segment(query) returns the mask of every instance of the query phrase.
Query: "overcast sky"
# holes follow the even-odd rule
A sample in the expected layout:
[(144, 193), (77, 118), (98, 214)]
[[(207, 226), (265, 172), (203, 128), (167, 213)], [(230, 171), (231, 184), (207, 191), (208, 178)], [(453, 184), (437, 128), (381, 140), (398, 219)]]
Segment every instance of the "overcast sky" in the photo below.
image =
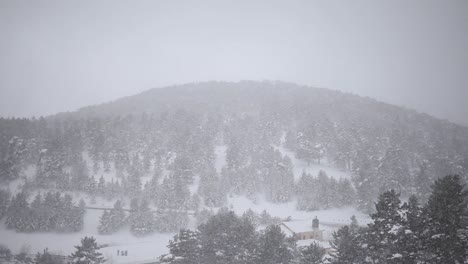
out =
[(69, 110), (134, 94), (151, 88), (196, 81), (217, 80), (235, 81), (242, 80), (280, 80), (350, 92), (405, 106), (468, 126), (468, 1), (429, 1), (346, 1), (219, 1), (126, 1), (112, 0), (42, 1), (0, 0), (0, 116), (38, 116)]

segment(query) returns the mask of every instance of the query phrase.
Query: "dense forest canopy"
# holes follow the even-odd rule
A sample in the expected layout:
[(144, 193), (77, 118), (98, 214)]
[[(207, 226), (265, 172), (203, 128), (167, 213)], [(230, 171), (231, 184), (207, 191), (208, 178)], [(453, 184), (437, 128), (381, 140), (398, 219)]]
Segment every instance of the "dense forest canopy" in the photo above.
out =
[[(252, 199), (263, 194), (267, 200), (278, 203), (297, 198), (299, 209), (307, 210), (355, 204), (362, 210), (372, 210), (374, 201), (382, 191), (394, 189), (404, 197), (414, 194), (424, 201), (428, 198), (431, 183), (442, 175), (457, 174), (466, 179), (468, 168), (468, 128), (406, 109), (358, 96), (325, 89), (305, 87), (279, 82), (256, 82), (245, 81), (237, 83), (213, 82), (189, 84), (152, 90), (105, 104), (86, 107), (77, 111), (46, 117), (28, 119), (0, 118), (0, 180), (9, 181), (24, 177), (26, 169), (34, 167), (34, 177), (25, 183), (24, 189), (46, 186), (62, 190), (76, 190), (110, 197), (123, 196), (143, 198), (161, 208), (191, 209), (201, 204), (223, 207), (227, 194), (242, 194)], [(352, 174), (351, 182), (346, 179), (337, 180), (324, 173), (317, 175), (304, 174), (295, 182), (290, 159), (279, 151), (279, 146), (294, 152), (296, 157), (312, 164), (326, 163)], [(215, 150), (217, 146), (226, 146), (226, 163), (221, 172), (215, 170)], [(100, 172), (113, 170), (119, 179), (115, 182), (107, 182), (100, 178)], [(192, 196), (187, 188), (199, 176), (200, 185), (196, 194)], [(325, 191), (324, 195), (310, 196), (300, 188), (314, 188)], [(152, 181), (141, 182), (143, 175), (152, 175)]]

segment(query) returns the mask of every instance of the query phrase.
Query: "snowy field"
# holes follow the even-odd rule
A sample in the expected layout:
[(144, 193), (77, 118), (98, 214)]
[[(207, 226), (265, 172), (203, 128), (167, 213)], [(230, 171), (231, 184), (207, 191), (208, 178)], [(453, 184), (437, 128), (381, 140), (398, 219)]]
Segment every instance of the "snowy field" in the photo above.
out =
[[(100, 245), (106, 245), (101, 250), (108, 262), (121, 264), (130, 263), (141, 263), (146, 261), (155, 260), (161, 255), (168, 252), (167, 245), (175, 233), (157, 233), (142, 237), (134, 237), (127, 228), (112, 235), (99, 235), (97, 229), (100, 217), (103, 211), (88, 209), (85, 215), (85, 225), (83, 231), (79, 233), (64, 234), (52, 233), (34, 233), (30, 234), (20, 233), (10, 230), (6, 230), (3, 222), (0, 228), (0, 243), (5, 245), (15, 252), (26, 252), (34, 254), (48, 248), (50, 252), (62, 255), (69, 255), (84, 236), (94, 236)], [(359, 212), (353, 208), (332, 209), (309, 212), (296, 210), (296, 201), (280, 204), (275, 204), (267, 202), (260, 197), (254, 202), (242, 196), (229, 196), (227, 207), (240, 215), (247, 210), (250, 209), (259, 214), (265, 209), (270, 215), (284, 219), (290, 217), (292, 221), (311, 222), (315, 216), (321, 221), (320, 229), (324, 230), (324, 240), (330, 239), (332, 232), (341, 226), (349, 223), (351, 215), (355, 215), (360, 224), (366, 224), (369, 220), (368, 216)], [(282, 154), (290, 158), (294, 167), (294, 175), (297, 182), (303, 171), (316, 176), (321, 169), (331, 177), (338, 178), (350, 178), (349, 173), (341, 171), (326, 164), (314, 164), (308, 165), (305, 161), (295, 158), (294, 153), (280, 146), (275, 146)], [(97, 207), (112, 207), (116, 199), (108, 200), (97, 197), (94, 205), (90, 203), (90, 198), (83, 194), (70, 192), (75, 202), (83, 198), (88, 206)], [(216, 159), (215, 164), (216, 170), (219, 174), (226, 163), (226, 145), (220, 145), (215, 148)], [(1, 188), (7, 188), (14, 193), (18, 191), (24, 179), (19, 179)], [(118, 180), (113, 167), (109, 173), (100, 172), (96, 175), (103, 175), (106, 181)], [(195, 181), (190, 187), (191, 194), (195, 193), (198, 188), (199, 176), (195, 176)], [(34, 168), (30, 167), (25, 172), (22, 178), (31, 178), (34, 174)], [(190, 217), (190, 229), (196, 228), (194, 219)], [(117, 252), (128, 251), (128, 256), (118, 256)], [(297, 244), (303, 245), (313, 242), (309, 240)], [(125, 207), (129, 205), (128, 199), (124, 199)], [(151, 176), (145, 176), (145, 180), (149, 180)], [(38, 190), (36, 192), (44, 192), (47, 190)], [(327, 245), (326, 240), (322, 245)], [(163, 171), (163, 175), (168, 174)]]
[(350, 207), (321, 210), (306, 212), (308, 211), (300, 211), (296, 210), (296, 202), (294, 201), (288, 203), (278, 204), (269, 203), (262, 200), (258, 203), (254, 203), (245, 197), (236, 196), (228, 199), (229, 208), (240, 215), (247, 210), (250, 209), (259, 214), (264, 210), (265, 210), (272, 216), (284, 219), (290, 217), (291, 221), (312, 222), (312, 219), (316, 217), (321, 221), (320, 229), (324, 229), (324, 239), (326, 240), (330, 239), (333, 232), (341, 226), (349, 224), (351, 216), (355, 216), (358, 222), (362, 225), (366, 224), (370, 221), (369, 216), (356, 210), (357, 209)]
[(341, 178), (351, 179), (350, 173), (340, 170), (332, 166), (324, 159), (321, 164), (311, 163), (310, 162), (309, 166), (305, 160), (297, 159), (294, 152), (287, 149), (281, 146), (274, 146), (275, 149), (279, 150), (282, 155), (290, 158), (294, 168), (293, 171), (296, 183), (300, 178), (303, 172), (308, 173), (316, 177), (321, 169), (330, 177), (337, 179), (337, 180)]
[[(0, 244), (7, 245), (13, 252), (20, 252), (24, 251), (34, 255), (37, 252), (42, 252), (46, 247), (51, 252), (62, 255), (69, 255), (75, 250), (74, 246), (80, 244), (80, 240), (85, 236), (94, 236), (100, 245), (108, 245), (108, 247), (102, 248), (101, 251), (108, 260), (108, 263), (134, 263), (138, 261), (155, 259), (167, 252), (166, 246), (169, 240), (173, 237), (174, 233), (155, 234), (143, 237), (136, 237), (130, 233), (128, 229), (124, 230), (112, 235), (98, 235), (97, 228), (102, 211), (94, 210), (87, 210), (85, 217), (85, 226), (82, 232), (78, 233), (59, 234), (57, 233), (34, 233), (30, 234), (20, 233), (10, 230), (6, 230), (3, 225), (0, 231)], [(117, 250), (123, 251), (128, 250), (128, 256), (117, 256)]]
[[(3, 225), (0, 231), (0, 243), (6, 245), (15, 252), (27, 251), (32, 254), (40, 252), (46, 247), (52, 252), (63, 255), (67, 255), (74, 251), (74, 245), (78, 245), (84, 236), (94, 236), (100, 245), (109, 245), (101, 250), (101, 251), (109, 261), (108, 263), (115, 263), (124, 264), (157, 259), (161, 255), (167, 253), (167, 244), (175, 233), (157, 233), (143, 237), (136, 237), (131, 234), (128, 229), (119, 232), (113, 235), (99, 235), (97, 231), (98, 222), (102, 211), (94, 210), (87, 210), (85, 217), (85, 226), (83, 231), (79, 233), (64, 234), (50, 233), (35, 233), (31, 234), (17, 233), (11, 230), (6, 230)], [(316, 215), (321, 221), (321, 227), (324, 231), (324, 239), (329, 239), (333, 230), (342, 225), (349, 224), (349, 220), (352, 215), (356, 216), (358, 221), (363, 224), (368, 222), (368, 217), (352, 208), (332, 209), (315, 211), (311, 212), (299, 211), (295, 210), (295, 202), (280, 204), (273, 204), (262, 201), (255, 203), (244, 197), (237, 196), (235, 197), (230, 197), (228, 201), (230, 209), (240, 214), (249, 209), (259, 213), (266, 209), (273, 216), (284, 218), (290, 216), (293, 221), (311, 221)], [(123, 251), (128, 250), (128, 256), (117, 256), (117, 251)], [(191, 221), (190, 228), (195, 228), (193, 221)]]

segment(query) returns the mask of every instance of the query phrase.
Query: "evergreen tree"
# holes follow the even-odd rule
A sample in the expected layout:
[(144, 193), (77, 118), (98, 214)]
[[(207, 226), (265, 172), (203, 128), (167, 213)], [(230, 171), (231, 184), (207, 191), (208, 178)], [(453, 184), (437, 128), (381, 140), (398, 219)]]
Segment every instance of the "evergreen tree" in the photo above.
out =
[(120, 200), (118, 200), (114, 205), (113, 209), (109, 211), (104, 211), (104, 212), (100, 219), (100, 223), (98, 227), (98, 230), (100, 234), (111, 234), (116, 232), (124, 226), (126, 222), (126, 215), (124, 211), (123, 210), (122, 205)]
[(59, 257), (51, 255), (46, 248), (41, 255), (41, 253), (37, 253), (36, 258), (35, 256), (34, 262), (37, 264), (63, 264), (64, 262)]
[(299, 264), (320, 264), (322, 263), (322, 259), (325, 254), (325, 249), (320, 246), (316, 243), (313, 243), (308, 246), (300, 248), (300, 251)]
[(126, 223), (127, 221), (126, 217), (126, 213), (124, 211), (122, 206), (122, 202), (119, 200), (117, 200), (113, 207), (113, 208), (110, 212), (110, 225), (112, 232), (115, 232), (122, 228)]
[(153, 214), (150, 209), (147, 201), (143, 200), (137, 210), (132, 212), (130, 219), (130, 229), (133, 234), (139, 236), (146, 235), (151, 233), (155, 231), (156, 226), (155, 225), (155, 220)]
[(363, 248), (363, 245), (367, 242), (363, 241), (365, 240), (366, 229), (359, 226), (355, 216), (353, 215), (351, 218), (351, 224), (348, 226), (344, 226), (339, 229), (332, 234), (333, 238), (330, 242), (331, 247), (336, 251), (331, 253), (332, 263), (352, 264), (356, 264), (365, 263), (366, 253)]
[(18, 137), (14, 136), (8, 141), (5, 149), (0, 149), (0, 154), (3, 154), (5, 151), (4, 155), (0, 155), (0, 180), (8, 180), (18, 179), (21, 168), (21, 164), (24, 155), (26, 151), (26, 146), (24, 140)]
[(450, 175), (437, 180), (432, 188), (433, 190), (429, 198), (427, 205), (424, 209), (424, 216), (427, 220), (423, 233), (424, 237), (424, 248), (428, 263), (445, 263), (449, 264), (464, 263), (467, 258), (468, 241), (467, 236), (467, 227), (463, 220), (466, 215), (466, 201), (468, 194), (461, 183), (460, 175)]
[(220, 207), (226, 203), (226, 195), (223, 191), (222, 184), (221, 186), (221, 181), (216, 172), (213, 167), (213, 169), (209, 170), (201, 176), (199, 188), (198, 193), (203, 197), (203, 201), (206, 206), (213, 207)]
[(253, 209), (249, 209), (243, 213), (242, 218), (244, 218), (248, 220), (254, 227), (257, 227), (259, 224), (259, 215), (252, 210)]
[(392, 261), (401, 254), (398, 250), (396, 242), (398, 238), (397, 234), (402, 226), (402, 220), (400, 210), (400, 202), (399, 195), (393, 189), (380, 195), (378, 201), (375, 206), (376, 208), (376, 212), (370, 215), (374, 223), (369, 224), (369, 233), (368, 240), (369, 256), (373, 261), (377, 261), (380, 263), (393, 263)]
[(72, 263), (77, 264), (99, 264), (105, 262), (104, 258), (100, 252), (98, 252), (98, 246), (95, 238), (91, 237), (84, 237), (81, 241), (81, 245), (75, 246), (76, 250), (72, 255), (71, 253)]
[(422, 209), (419, 205), (418, 198), (413, 194), (409, 199), (407, 203), (405, 203), (401, 206), (402, 218), (402, 226), (397, 234), (398, 238), (397, 237), (396, 245), (401, 256), (401, 261), (406, 264), (418, 263), (422, 258), (422, 253), (421, 251), (423, 239), (422, 236), (423, 226), (426, 220), (422, 218)]
[(5, 220), (5, 225), (10, 229), (14, 229), (21, 232), (25, 232), (30, 231), (29, 210), (29, 205), (24, 192), (22, 192), (17, 194), (12, 200), (8, 208), (6, 222)]
[(200, 233), (197, 231), (193, 231), (185, 229), (181, 229), (178, 234), (174, 236), (174, 239), (170, 241), (168, 246), (170, 254), (162, 256), (161, 259), (161, 263), (180, 264), (199, 264), (201, 260), (201, 246)]
[(255, 232), (254, 228), (250, 222), (236, 216), (233, 212), (225, 211), (221, 211), (199, 226), (200, 235), (202, 243), (202, 263), (214, 263), (237, 264), (254, 263), (255, 241)]
[(197, 227), (204, 223), (206, 223), (214, 214), (213, 212), (207, 209), (203, 209), (197, 213), (196, 216), (196, 225)]
[(0, 244), (0, 263), (6, 262), (6, 264), (8, 260), (9, 262), (12, 257), (13, 256), (10, 249), (5, 246)]
[(108, 211), (106, 210), (105, 210), (100, 219), (99, 222), (98, 230), (99, 234), (109, 234), (111, 233), (110, 220), (110, 215)]
[(8, 210), (9, 205), (10, 201), (10, 192), (4, 190), (0, 190), (0, 220), (5, 216)]
[(26, 252), (22, 252), (14, 256), (14, 263), (23, 264), (32, 264), (33, 262), (33, 261), (28, 255)]
[(103, 176), (102, 175), (99, 179), (98, 185), (97, 186), (97, 190), (100, 195), (103, 195), (105, 192), (105, 180)]
[(256, 258), (255, 263), (264, 264), (276, 263), (279, 264), (286, 264), (291, 262), (294, 256), (291, 249), (289, 244), (284, 234), (278, 225), (271, 225), (266, 228), (264, 232), (260, 236), (257, 243), (258, 245), (258, 253), (256, 253)]

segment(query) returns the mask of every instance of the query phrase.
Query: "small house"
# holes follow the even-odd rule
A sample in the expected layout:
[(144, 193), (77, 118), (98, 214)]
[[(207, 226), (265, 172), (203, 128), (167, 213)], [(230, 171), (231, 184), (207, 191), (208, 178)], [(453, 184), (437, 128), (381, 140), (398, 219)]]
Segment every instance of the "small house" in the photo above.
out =
[(294, 237), (298, 240), (314, 239), (319, 241), (323, 241), (323, 234), (324, 230), (319, 230), (319, 221), (316, 216), (312, 221), (307, 220), (307, 221), (298, 220), (294, 221), (294, 220), (281, 223), (280, 227), (284, 233), (292, 237)]

